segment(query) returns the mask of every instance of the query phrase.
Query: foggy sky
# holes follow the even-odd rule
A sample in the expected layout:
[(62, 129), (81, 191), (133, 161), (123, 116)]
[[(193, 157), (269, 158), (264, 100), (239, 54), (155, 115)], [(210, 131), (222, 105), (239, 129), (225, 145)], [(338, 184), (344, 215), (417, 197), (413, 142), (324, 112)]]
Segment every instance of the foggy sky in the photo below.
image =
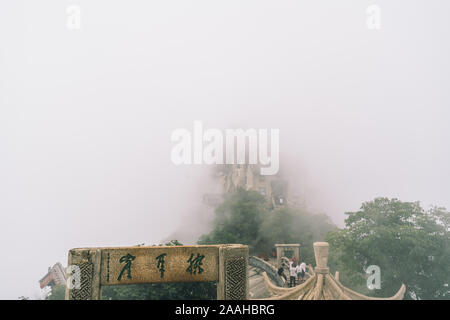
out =
[[(214, 189), (208, 166), (174, 166), (170, 159), (172, 131), (178, 128), (192, 129), (193, 121), (201, 120), (206, 128), (280, 129), (280, 171), (289, 172), (289, 182), (304, 195), (309, 206), (330, 216), (337, 225), (343, 226), (344, 212), (358, 209), (362, 202), (378, 196), (397, 197), (404, 201), (421, 201), (424, 206), (435, 205), (450, 207), (450, 127), (450, 46), (450, 4), (446, 1), (386, 1), (289, 1), (285, 0), (171, 1), (42, 0), (36, 1), (2, 0), (0, 4), (0, 204), (1, 228), (0, 299), (15, 299), (22, 295), (34, 298), (39, 295), (38, 281), (56, 261), (66, 263), (69, 248), (89, 246), (122, 246), (142, 243), (157, 244), (178, 230), (192, 228), (199, 232), (207, 229), (207, 217), (201, 204), (202, 194)], [(81, 9), (81, 30), (66, 29), (66, 6), (77, 3)], [(381, 31), (366, 28), (366, 9), (372, 3), (381, 7)]]

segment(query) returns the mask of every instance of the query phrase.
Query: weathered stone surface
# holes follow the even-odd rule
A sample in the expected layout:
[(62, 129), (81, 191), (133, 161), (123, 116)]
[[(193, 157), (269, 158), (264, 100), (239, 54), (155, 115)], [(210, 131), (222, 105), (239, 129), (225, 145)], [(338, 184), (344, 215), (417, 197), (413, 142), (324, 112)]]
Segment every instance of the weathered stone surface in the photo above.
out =
[(194, 246), (166, 247), (162, 246), (160, 247), (138, 247), (116, 248), (106, 248), (102, 249), (102, 260), (101, 285), (137, 284), (144, 283), (177, 282), (185, 282), (218, 281), (218, 257), (219, 251), (217, 246)]
[(121, 247), (99, 248), (85, 248), (73, 249), (69, 251), (68, 266), (79, 270), (79, 287), (68, 287), (66, 291), (66, 299), (73, 300), (86, 300), (101, 299), (101, 287), (109, 285), (141, 284), (150, 283), (189, 282), (217, 281), (217, 299), (248, 299), (248, 278), (247, 274), (248, 260), (248, 247), (240, 244), (225, 244), (223, 245), (183, 246)]
[(279, 287), (273, 284), (265, 272), (263, 274), (264, 279), (267, 289), (273, 295), (267, 299), (276, 300), (402, 300), (406, 289), (405, 285), (402, 285), (398, 292), (394, 296), (387, 298), (370, 297), (358, 293), (342, 285), (339, 281), (338, 272), (334, 278), (329, 272), (328, 263), (328, 255), (329, 245), (325, 242), (315, 242), (314, 247), (316, 266), (313, 270), (310, 265), (311, 274), (305, 282), (292, 288), (285, 288)]
[[(77, 267), (80, 273), (79, 274), (80, 277), (79, 282), (80, 288), (73, 288), (69, 286), (66, 287), (66, 299), (73, 300), (97, 300), (101, 298), (100, 275), (101, 255), (100, 250), (94, 248), (90, 249), (73, 249), (69, 251), (68, 267)], [(76, 271), (75, 274), (67, 274), (68, 282), (72, 282), (72, 277), (76, 277)]]
[[(249, 257), (249, 265), (253, 267), (256, 267), (260, 272), (264, 271), (267, 274), (271, 281), (272, 281), (277, 285), (281, 287), (283, 287), (285, 282), (283, 278), (277, 273), (277, 269), (272, 265), (270, 263), (256, 257), (252, 256), (253, 257)], [(250, 273), (248, 277), (251, 277)]]
[(271, 295), (269, 291), (267, 290), (263, 275), (262, 274), (262, 270), (255, 267), (249, 265), (248, 269), (249, 285), (249, 295), (250, 299), (256, 299), (269, 298)]
[(219, 275), (219, 280), (217, 288), (217, 300), (244, 300), (248, 298), (249, 286), (247, 273), (248, 261), (248, 247), (241, 245), (224, 245), (219, 248), (219, 270), (221, 271)]

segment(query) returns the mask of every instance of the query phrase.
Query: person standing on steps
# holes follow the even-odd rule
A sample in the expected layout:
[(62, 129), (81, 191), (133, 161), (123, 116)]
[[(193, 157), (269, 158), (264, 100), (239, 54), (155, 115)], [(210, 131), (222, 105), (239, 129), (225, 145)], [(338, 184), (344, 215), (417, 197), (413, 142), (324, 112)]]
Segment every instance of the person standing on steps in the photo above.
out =
[(278, 270), (278, 275), (284, 278), (285, 282), (287, 282), (287, 278), (284, 272), (284, 269), (285, 265), (283, 262), (282, 264)]
[(290, 280), (289, 287), (293, 287), (296, 286), (296, 265), (292, 264), (291, 264), (289, 268), (290, 276)]
[(300, 278), (301, 280), (301, 271), (302, 271), (300, 263), (296, 266), (295, 270), (296, 269), (295, 271), (298, 283), (300, 284), (301, 283)]
[(299, 281), (304, 282), (304, 277), (306, 273), (306, 263), (303, 261), (302, 261), (299, 266), (299, 270), (298, 270), (299, 272), (298, 274), (300, 279), (301, 276), (301, 281), (299, 278)]

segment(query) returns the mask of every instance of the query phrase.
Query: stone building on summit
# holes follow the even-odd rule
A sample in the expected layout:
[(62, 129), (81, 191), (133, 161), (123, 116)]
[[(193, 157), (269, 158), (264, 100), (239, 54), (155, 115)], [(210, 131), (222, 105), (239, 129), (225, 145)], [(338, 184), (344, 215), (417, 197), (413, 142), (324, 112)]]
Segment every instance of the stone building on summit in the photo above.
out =
[(273, 207), (283, 206), (288, 202), (288, 186), (287, 182), (279, 177), (279, 175), (261, 175), (260, 170), (258, 165), (248, 164), (234, 164), (232, 165), (225, 165), (218, 167), (218, 177), (224, 194), (226, 194), (234, 192), (241, 188), (245, 190), (252, 190), (257, 192), (264, 196), (268, 202)]

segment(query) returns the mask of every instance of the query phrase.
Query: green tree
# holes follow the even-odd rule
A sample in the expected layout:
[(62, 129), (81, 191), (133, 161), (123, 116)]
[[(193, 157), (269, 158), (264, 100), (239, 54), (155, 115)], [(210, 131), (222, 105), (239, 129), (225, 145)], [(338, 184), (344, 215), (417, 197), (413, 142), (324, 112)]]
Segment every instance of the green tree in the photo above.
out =
[(304, 209), (296, 208), (282, 207), (274, 211), (263, 221), (260, 232), (263, 236), (265, 247), (271, 247), (276, 243), (297, 243), (301, 244), (300, 253), (302, 258), (308, 263), (314, 263), (313, 243), (316, 241), (323, 241), (327, 233), (336, 228), (327, 215), (321, 214), (313, 214)]
[(46, 300), (65, 300), (65, 294), (66, 286), (64, 285), (56, 285), (52, 287), (50, 292), (48, 296), (47, 295)]
[(201, 237), (198, 242), (200, 244), (212, 244), (235, 243), (245, 244), (249, 245), (251, 251), (257, 251), (262, 249), (263, 241), (263, 236), (260, 232), (261, 226), (268, 213), (265, 198), (257, 192), (240, 189), (236, 192), (229, 195), (221, 205), (215, 211), (216, 215), (213, 230), (208, 234)]
[(199, 244), (239, 243), (249, 245), (251, 254), (270, 253), (276, 243), (301, 243), (301, 256), (309, 263), (312, 263), (313, 255), (312, 245), (314, 241), (322, 241), (327, 233), (336, 228), (326, 215), (313, 214), (303, 209), (284, 207), (270, 211), (267, 207), (266, 199), (255, 191), (247, 191), (241, 189), (227, 197), (223, 203), (216, 210), (216, 217), (213, 229), (210, 233), (200, 238)]
[[(418, 202), (402, 202), (397, 199), (377, 198), (372, 201), (363, 203), (360, 210), (356, 212), (348, 212), (344, 230), (332, 231), (327, 236), (327, 240), (330, 244), (330, 268), (341, 271), (340, 278), (343, 283), (359, 291), (376, 296), (391, 296), (398, 290), (402, 283), (406, 284), (407, 292), (405, 299), (450, 299), (449, 287), (450, 279), (450, 214), (443, 208), (435, 207), (425, 211)], [(381, 270), (381, 289), (372, 291), (367, 290), (364, 271), (371, 265), (378, 265)]]

